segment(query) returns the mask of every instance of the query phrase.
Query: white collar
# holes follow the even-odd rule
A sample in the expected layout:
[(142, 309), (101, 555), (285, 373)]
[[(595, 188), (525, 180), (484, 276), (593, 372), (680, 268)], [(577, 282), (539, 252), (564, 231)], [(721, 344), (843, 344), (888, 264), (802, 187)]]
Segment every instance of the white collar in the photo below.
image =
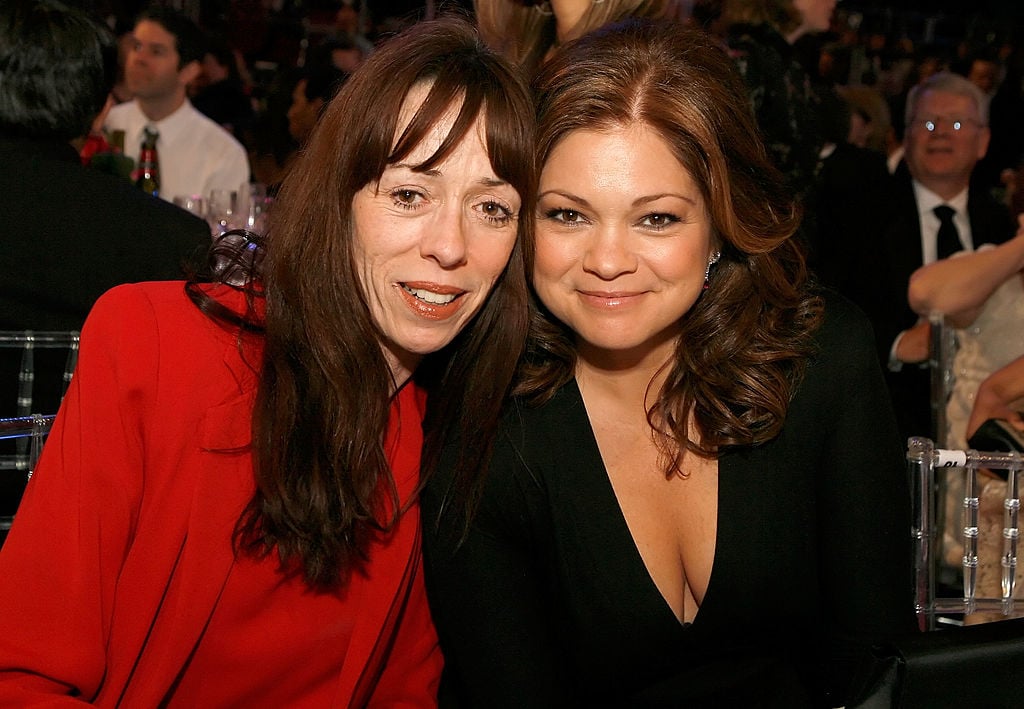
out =
[(932, 214), (935, 207), (946, 204), (956, 210), (957, 214), (967, 216), (968, 188), (964, 189), (951, 199), (946, 200), (930, 190), (915, 179), (913, 183), (914, 192), (919, 214)]
[(193, 114), (196, 112), (190, 101), (186, 98), (180, 106), (173, 113), (158, 121), (147, 121), (147, 125), (154, 125), (159, 132), (161, 142), (166, 145), (175, 141), (178, 137), (186, 134)]

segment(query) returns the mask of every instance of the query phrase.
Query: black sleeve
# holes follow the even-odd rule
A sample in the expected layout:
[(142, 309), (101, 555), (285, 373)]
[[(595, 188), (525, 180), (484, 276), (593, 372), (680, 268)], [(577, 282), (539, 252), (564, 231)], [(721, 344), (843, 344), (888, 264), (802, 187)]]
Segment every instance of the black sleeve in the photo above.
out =
[(446, 663), (441, 695), (441, 706), (491, 707), (570, 707), (573, 693), (568, 685), (564, 658), (552, 618), (553, 581), (545, 548), (553, 544), (542, 485), (525, 464), (507, 426), (499, 435), (480, 505), (463, 540), (461, 522), (445, 508), (445, 497), (457, 451), (451, 445), (422, 497), (426, 575), (430, 603)]
[(814, 376), (825, 379), (832, 419), (822, 452), (819, 480), (819, 571), (822, 591), (822, 617), (828, 619), (830, 666), (825, 670), (831, 675), (837, 701), (847, 700), (859, 664), (869, 661), (871, 645), (914, 630), (913, 595), (910, 532), (910, 496), (907, 483), (905, 457), (879, 366), (874, 355), (870, 326), (859, 312), (843, 302), (831, 308), (820, 337), (825, 363)]

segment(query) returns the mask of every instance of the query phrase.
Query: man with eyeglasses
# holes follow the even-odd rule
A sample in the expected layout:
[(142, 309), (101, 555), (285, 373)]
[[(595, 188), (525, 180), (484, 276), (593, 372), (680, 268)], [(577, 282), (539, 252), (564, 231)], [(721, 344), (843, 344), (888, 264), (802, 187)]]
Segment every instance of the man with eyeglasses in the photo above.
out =
[(988, 98), (973, 84), (959, 75), (940, 71), (912, 89), (908, 97), (906, 113), (905, 158), (893, 177), (892, 200), (882, 232), (866, 241), (868, 263), (877, 263), (877, 271), (865, 275), (865, 285), (877, 291), (868, 303), (883, 361), (888, 366), (890, 391), (903, 435), (934, 435), (931, 429), (929, 375), (924, 366), (928, 357), (930, 326), (910, 309), (906, 295), (910, 276), (918, 267), (960, 251), (971, 251), (983, 243), (1001, 243), (1013, 235), (1015, 228), (1007, 208), (995, 201), (984, 187), (972, 188), (971, 179), (976, 164), (985, 154), (989, 145)]

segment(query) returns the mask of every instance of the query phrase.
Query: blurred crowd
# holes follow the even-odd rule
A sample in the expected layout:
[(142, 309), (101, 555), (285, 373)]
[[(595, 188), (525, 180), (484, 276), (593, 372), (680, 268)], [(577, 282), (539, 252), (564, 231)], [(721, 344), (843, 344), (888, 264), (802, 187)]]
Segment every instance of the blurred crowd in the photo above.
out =
[[(162, 4), (178, 8), (202, 27), (208, 39), (200, 73), (188, 87), (194, 107), (229, 130), (247, 148), (254, 182), (277, 185), (289, 159), (309, 131), (317, 111), (349, 73), (358, 66), (381, 38), (438, 12), (438, 6), (472, 13), (472, 2), (373, 2), (354, 0), (171, 0)], [(992, 99), (992, 146), (977, 174), (990, 187), (1004, 192), (1014, 179), (1004, 171), (1017, 167), (1024, 141), (1017, 127), (1022, 116), (1021, 86), (1023, 61), (1013, 25), (992, 17), (950, 16), (937, 10), (895, 10), (845, 3), (833, 12), (826, 32), (807, 33), (793, 41), (794, 58), (808, 71), (821, 111), (818, 135), (805, 137), (812, 143), (846, 142), (881, 153), (896, 164), (903, 135), (903, 111), (909, 87), (943, 68), (971, 77)], [(133, 97), (123, 74), (130, 53), (135, 19), (145, 4), (140, 0), (85, 0), (85, 4), (114, 30), (119, 39), (122, 70), (112, 95), (116, 103)], [(724, 0), (691, 0), (679, 3), (678, 18), (699, 25), (726, 42), (735, 25)]]
[[(811, 120), (795, 116), (802, 130), (779, 135), (784, 169), (806, 189), (818, 164), (821, 152), (847, 143), (885, 156), (892, 171), (901, 159), (906, 95), (912, 86), (943, 69), (967, 76), (990, 97), (992, 138), (989, 150), (974, 176), (1003, 200), (1011, 199), (1024, 143), (1019, 127), (1024, 111), (1021, 88), (1024, 65), (1014, 22), (998, 17), (953, 15), (937, 10), (882, 9), (870, 3), (849, 3), (826, 13), (826, 27), (793, 38), (791, 58), (805, 70), (811, 86), (801, 89), (797, 111), (813, 105)], [(378, 3), (356, 0), (173, 0), (163, 3), (181, 10), (205, 30), (207, 41), (201, 71), (189, 85), (188, 94), (195, 108), (227, 129), (247, 150), (253, 181), (274, 187), (315, 122), (317, 111), (382, 38), (443, 9), (474, 12), (470, 1), (440, 3), (415, 1)], [(718, 0), (691, 0), (677, 4), (676, 19), (702, 27), (732, 47), (740, 60), (757, 37), (736, 30), (748, 22), (731, 7), (776, 5)], [(85, 0), (119, 37), (121, 72), (112, 95), (114, 102), (129, 101), (133, 95), (123, 72), (132, 50), (134, 21), (144, 4), (141, 0)], [(87, 156), (104, 145), (94, 138), (86, 151)]]
[[(129, 76), (133, 59), (134, 29), (139, 13), (148, 5), (164, 5), (179, 11), (202, 28), (206, 39), (199, 73), (188, 85), (188, 98), (197, 110), (225, 128), (247, 151), (253, 182), (268, 185), (272, 194), (289, 162), (311, 132), (321, 109), (381, 39), (435, 13), (433, 8), (416, 2), (389, 2), (382, 12), (359, 2), (280, 0), (228, 0), (221, 2), (186, 1), (155, 3), (94, 0), (92, 9), (118, 36), (120, 72), (111, 97), (114, 104), (130, 101), (134, 94)], [(101, 116), (84, 152), (87, 159), (95, 152), (105, 153), (110, 136), (103, 133), (105, 117)], [(106, 169), (103, 157), (96, 163)], [(458, 3), (447, 3), (449, 10)]]

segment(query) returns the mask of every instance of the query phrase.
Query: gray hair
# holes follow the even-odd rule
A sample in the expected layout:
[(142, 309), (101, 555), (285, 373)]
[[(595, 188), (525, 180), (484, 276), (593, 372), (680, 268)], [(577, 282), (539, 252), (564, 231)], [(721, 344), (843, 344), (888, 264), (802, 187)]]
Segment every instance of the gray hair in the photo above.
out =
[(945, 71), (934, 74), (910, 89), (907, 100), (905, 114), (905, 123), (908, 127), (915, 116), (919, 97), (927, 91), (953, 94), (970, 98), (976, 105), (982, 126), (988, 126), (990, 98), (976, 85), (960, 75)]

